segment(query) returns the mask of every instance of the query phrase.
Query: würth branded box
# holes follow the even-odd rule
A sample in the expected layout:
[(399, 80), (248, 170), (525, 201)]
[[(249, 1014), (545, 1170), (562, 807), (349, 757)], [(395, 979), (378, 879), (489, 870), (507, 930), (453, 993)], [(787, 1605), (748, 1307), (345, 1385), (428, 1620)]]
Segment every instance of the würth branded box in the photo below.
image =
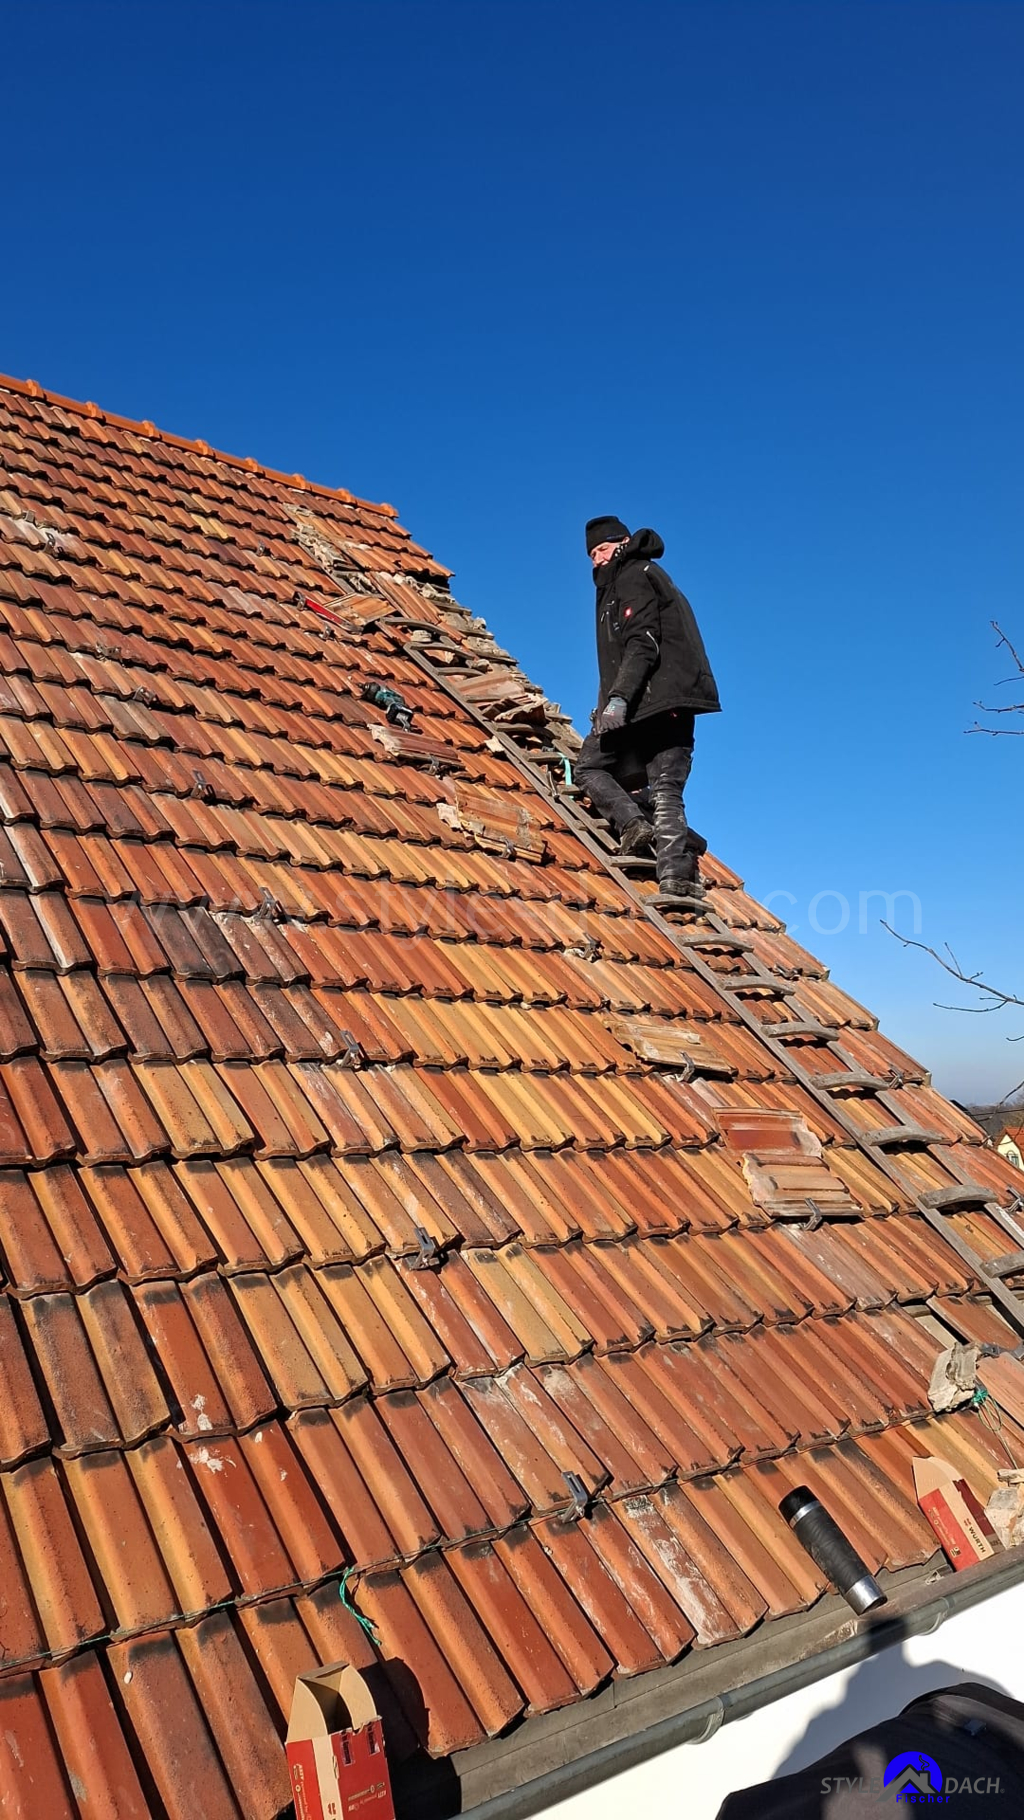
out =
[(960, 1570), (992, 1555), (1000, 1547), (994, 1530), (981, 1504), (967, 1483), (949, 1462), (935, 1457), (917, 1458), (913, 1464), (914, 1483), (919, 1506), (931, 1525), (953, 1567)]
[(394, 1809), (381, 1722), (366, 1680), (349, 1664), (337, 1663), (296, 1679), (286, 1743), (286, 1748), (297, 1820), (394, 1820)]

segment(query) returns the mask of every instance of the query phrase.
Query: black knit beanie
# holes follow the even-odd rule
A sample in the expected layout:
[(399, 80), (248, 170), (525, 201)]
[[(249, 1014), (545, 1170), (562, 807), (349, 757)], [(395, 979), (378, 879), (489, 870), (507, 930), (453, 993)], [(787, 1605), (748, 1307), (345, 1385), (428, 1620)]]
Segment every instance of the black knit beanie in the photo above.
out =
[(605, 542), (616, 542), (629, 538), (630, 533), (626, 525), (617, 516), (604, 516), (591, 519), (587, 522), (585, 532), (587, 553), (591, 554), (597, 546)]

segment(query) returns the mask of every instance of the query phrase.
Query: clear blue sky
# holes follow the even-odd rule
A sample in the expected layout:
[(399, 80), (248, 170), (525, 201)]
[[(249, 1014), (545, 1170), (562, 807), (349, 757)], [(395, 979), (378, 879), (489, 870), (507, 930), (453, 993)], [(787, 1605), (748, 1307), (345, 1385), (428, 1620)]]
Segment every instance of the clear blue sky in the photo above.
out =
[(976, 700), (1007, 673), (988, 626), (997, 617), (1024, 642), (1022, 491), (1024, 144), (1020, 98), (1024, 5), (824, 0), (611, 5), (510, 0), (159, 4), (9, 2), (3, 12), (5, 185), (0, 368), (275, 466), (395, 502), (411, 531), (456, 570), (455, 589), (581, 726), (593, 701), (592, 588), (580, 541), (584, 518), (608, 510), (663, 532), (669, 566), (695, 604), (717, 669), (727, 712), (701, 725), (691, 816), (760, 896), (774, 891), (795, 932), (956, 1095), (999, 1094), (1024, 1072), (1024, 1048), (1006, 1045), (1024, 1019), (955, 1018), (930, 1002), (949, 995), (931, 962), (896, 948), (861, 891), (914, 892), (924, 938), (1023, 990), (1021, 742), (964, 737)]

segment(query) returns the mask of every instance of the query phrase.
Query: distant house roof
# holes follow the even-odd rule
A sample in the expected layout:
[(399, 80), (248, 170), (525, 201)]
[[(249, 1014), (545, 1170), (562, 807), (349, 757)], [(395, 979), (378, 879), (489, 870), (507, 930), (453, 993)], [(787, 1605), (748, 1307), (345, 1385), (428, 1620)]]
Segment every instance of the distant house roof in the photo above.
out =
[(961, 1106), (959, 1102), (951, 1102), (973, 1119), (993, 1142), (998, 1142), (999, 1138), (1007, 1132), (1022, 1128), (1021, 1107), (1006, 1104)]
[[(788, 1489), (812, 1485), (877, 1572), (929, 1562), (936, 1540), (913, 1502), (912, 1459), (938, 1449), (986, 1496), (1006, 1455), (977, 1412), (932, 1418), (926, 1387), (944, 1335), (1013, 1344), (1013, 1268), (991, 1277), (979, 1264), (1013, 1249), (1003, 1223), (1021, 1178), (720, 862), (707, 860), (711, 917), (697, 927), (647, 914), (648, 881), (621, 878), (567, 783), (578, 737), (448, 590), (447, 573), (380, 507), (9, 380), (0, 380), (0, 1467), (0, 1783), (20, 1813), (268, 1819), (289, 1801), (281, 1740), (295, 1674), (344, 1655), (375, 1675), (395, 1766), (446, 1757), (816, 1605), (825, 1583), (777, 1514)], [(1024, 1461), (1024, 1368), (1006, 1359), (999, 1378), (1003, 1437)], [(368, 684), (396, 691), (415, 714), (409, 730), (363, 694)]]

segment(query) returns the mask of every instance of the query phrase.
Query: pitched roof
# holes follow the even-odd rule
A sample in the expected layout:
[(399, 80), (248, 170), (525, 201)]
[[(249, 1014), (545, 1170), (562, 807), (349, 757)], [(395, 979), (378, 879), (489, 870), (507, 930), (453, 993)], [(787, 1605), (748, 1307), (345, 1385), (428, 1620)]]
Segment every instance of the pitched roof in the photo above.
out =
[[(0, 1784), (32, 1813), (271, 1817), (289, 1800), (280, 1741), (295, 1673), (343, 1655), (376, 1672), (393, 1760), (461, 1751), (522, 1721), (814, 1605), (825, 1585), (777, 1515), (785, 1491), (810, 1483), (876, 1571), (927, 1561), (935, 1543), (913, 1500), (911, 1460), (937, 1447), (987, 1496), (1004, 1453), (976, 1412), (931, 1418), (926, 1387), (943, 1332), (1015, 1345), (1006, 1283), (977, 1264), (1005, 1252), (1017, 1175), (721, 864), (709, 859), (711, 917), (676, 927), (645, 909), (646, 880), (616, 877), (604, 837), (564, 786), (576, 736), (447, 590), (447, 573), (381, 508), (4, 379), (0, 383), (0, 1255)], [(1005, 1359), (998, 1374), (1004, 1438), (1024, 1446), (1024, 1369)], [(409, 733), (362, 695), (371, 682), (397, 690), (416, 715)]]

